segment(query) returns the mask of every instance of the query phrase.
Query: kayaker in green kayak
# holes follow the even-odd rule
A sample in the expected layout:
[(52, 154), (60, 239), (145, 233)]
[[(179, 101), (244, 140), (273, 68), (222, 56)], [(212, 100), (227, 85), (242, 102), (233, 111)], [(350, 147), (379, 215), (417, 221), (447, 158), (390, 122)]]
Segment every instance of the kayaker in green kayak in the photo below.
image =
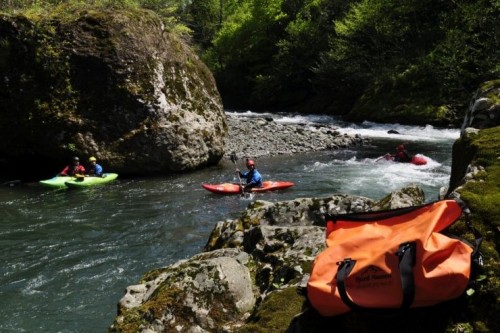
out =
[(96, 158), (92, 156), (92, 157), (89, 158), (89, 165), (87, 169), (88, 171), (88, 176), (98, 177), (102, 177), (103, 173), (103, 169), (101, 165), (97, 163), (97, 162)]
[(85, 168), (81, 165), (80, 164), (79, 157), (73, 157), (72, 159), (72, 163), (64, 168), (59, 174), (59, 175), (64, 176), (76, 176), (77, 174), (84, 175), (85, 173)]

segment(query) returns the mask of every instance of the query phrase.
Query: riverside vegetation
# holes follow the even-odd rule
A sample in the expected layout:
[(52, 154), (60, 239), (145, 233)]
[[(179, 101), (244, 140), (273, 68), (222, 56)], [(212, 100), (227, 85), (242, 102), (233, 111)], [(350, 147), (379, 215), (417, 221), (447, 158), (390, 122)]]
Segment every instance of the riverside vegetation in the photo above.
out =
[(290, 109), (308, 112), (321, 112), (346, 115), (353, 120), (370, 120), (416, 124), (459, 125), (471, 94), (482, 82), (498, 78), (500, 53), (498, 30), (500, 23), (500, 3), (494, 0), (462, 1), (410, 1), (376, 0), (337, 1), (325, 0), (191, 0), (95, 0), (91, 1), (73, 0), (65, 1), (57, 0), (21, 1), (0, 0), (0, 7), (10, 13), (23, 13), (33, 18), (55, 13), (60, 16), (70, 16), (81, 10), (96, 9), (114, 10), (126, 8), (141, 8), (153, 10), (161, 17), (167, 28), (188, 39), (214, 74), (226, 108), (240, 108)]
[[(471, 207), (474, 223), (484, 235), (485, 268), (473, 295), (453, 304), (453, 318), (439, 317), (442, 311), (418, 313), (410, 322), (415, 332), (428, 331), (431, 326), (438, 332), (499, 332), (499, 254), (499, 131), (498, 123), (500, 52), (498, 33), (500, 4), (496, 1), (408, 1), (250, 0), (204, 1), (118, 0), (84, 1), (72, 0), (18, 1), (0, 0), (3, 22), (22, 38), (7, 39), (0, 33), (0, 111), (3, 127), (1, 137), (2, 162), (14, 152), (33, 157), (31, 150), (18, 150), (21, 141), (11, 140), (19, 128), (26, 128), (27, 142), (39, 142), (32, 133), (72, 129), (79, 141), (60, 141), (44, 152), (86, 153), (97, 151), (100, 160), (116, 160), (116, 154), (105, 146), (110, 124), (103, 115), (111, 109), (117, 111), (111, 120), (127, 119), (116, 128), (124, 137), (114, 139), (117, 145), (128, 146), (126, 140), (136, 137), (138, 147), (150, 146), (141, 135), (163, 129), (150, 118), (135, 119), (135, 103), (144, 103), (143, 116), (147, 116), (165, 91), (175, 91), (173, 105), (191, 120), (205, 121), (222, 134), (212, 138), (214, 143), (201, 157), (180, 164), (195, 168), (218, 161), (223, 156), (222, 139), (227, 130), (221, 103), (211, 75), (184, 44), (188, 42), (213, 73), (225, 107), (320, 112), (342, 115), (349, 119), (458, 126), (464, 117), (472, 94), (480, 87), (478, 96), (489, 100), (488, 110), (476, 119), (490, 121), (488, 126), (477, 126), (478, 130), (464, 130), (454, 149), (450, 190), (456, 189)], [(236, 312), (224, 313), (224, 307), (232, 300), (222, 299), (209, 315), (218, 320), (233, 321), (229, 326), (217, 322), (222, 331), (230, 326), (236, 330), (282, 332), (302, 308), (304, 300), (283, 279), (296, 270), (282, 268), (276, 278), (266, 285), (271, 290), (283, 292), (269, 293), (251, 317)], [(78, 23), (97, 33), (87, 40), (98, 41), (86, 56), (72, 59), (86, 59), (98, 65), (95, 74), (118, 63), (118, 75), (101, 86), (114, 89), (117, 97), (112, 103), (103, 96), (102, 104), (92, 98), (92, 90), (77, 95), (75, 88), (91, 88), (83, 75), (72, 76), (69, 53), (72, 39), (59, 32)], [(182, 72), (189, 75), (171, 75), (165, 86), (157, 82), (159, 66), (145, 66), (147, 73), (132, 68), (137, 58), (125, 52), (126, 56), (107, 62), (118, 46), (134, 41), (151, 27), (161, 36), (160, 20), (172, 36), (167, 41), (179, 61), (161, 76)], [(161, 284), (156, 293), (117, 318), (114, 330), (161, 328), (186, 309), (167, 306), (184, 294), (171, 286)], [(284, 236), (262, 228), (250, 229), (263, 221), (258, 209), (267, 207), (262, 203), (255, 203), (257, 218), (249, 220), (249, 211), (242, 214), (241, 224), (229, 224), (237, 237), (228, 243), (236, 249), (243, 232), (253, 237), (259, 232), (272, 241)], [(332, 323), (346, 332), (369, 331), (373, 322), (353, 314), (336, 320)], [(12, 49), (27, 58), (28, 70), (4, 75), (11, 69)], [(127, 151), (119, 160), (138, 171), (138, 156)], [(315, 252), (305, 251), (298, 269), (305, 273)], [(164, 271), (146, 273), (143, 281), (162, 282)], [(270, 270), (265, 266), (249, 268), (258, 279), (263, 279)], [(120, 23), (127, 21), (137, 30), (117, 30), (124, 26), (115, 23), (111, 29), (100, 29), (109, 22)], [(246, 310), (252, 302), (245, 290), (239, 290), (245, 301), (235, 308)], [(73, 110), (78, 103), (93, 110), (82, 118)], [(249, 254), (238, 252), (236, 261), (257, 264)], [(181, 141), (188, 138), (186, 129), (176, 126), (174, 133)], [(179, 121), (179, 113), (172, 112), (164, 121), (171, 125)], [(26, 95), (34, 85), (44, 93), (32, 98)], [(111, 36), (120, 36), (118, 44), (99, 43)], [(197, 144), (200, 148), (208, 133), (200, 129)], [(187, 326), (191, 319), (186, 312), (177, 322)], [(298, 322), (304, 330), (318, 318)], [(225, 265), (243, 269), (235, 260), (225, 260)], [(257, 254), (262, 253), (258, 237), (252, 245)], [(90, 134), (103, 138), (88, 146), (82, 144), (94, 138)], [(223, 260), (223, 251), (211, 258), (213, 263)], [(201, 99), (212, 106), (205, 116)], [(199, 314), (200, 324), (214, 325)], [(200, 85), (190, 86), (186, 77), (193, 78)], [(318, 208), (318, 199), (311, 199), (313, 211)], [(18, 110), (26, 117), (19, 121), (15, 117)], [(300, 231), (294, 230), (283, 235), (299, 235)], [(11, 90), (13, 77), (19, 89)], [(151, 38), (153, 50), (159, 40)], [(182, 171), (183, 167), (162, 172)]]

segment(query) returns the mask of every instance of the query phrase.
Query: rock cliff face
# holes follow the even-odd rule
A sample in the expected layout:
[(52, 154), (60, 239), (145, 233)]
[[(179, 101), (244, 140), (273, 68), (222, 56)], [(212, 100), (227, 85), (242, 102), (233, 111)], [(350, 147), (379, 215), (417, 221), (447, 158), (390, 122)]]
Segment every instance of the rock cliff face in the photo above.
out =
[(473, 127), (471, 128), (481, 129), (494, 127), (500, 125), (500, 78), (499, 80), (491, 81), (484, 83), (476, 92), (470, 102), (462, 127), (462, 133), (466, 128)]
[(121, 173), (166, 173), (191, 170), (218, 162), (224, 153), (224, 138), (227, 128), (221, 100), (211, 73), (190, 49), (174, 35), (165, 30), (159, 18), (150, 11), (128, 11), (98, 12), (85, 11), (70, 17), (54, 17), (33, 21), (23, 17), (0, 16), (0, 152), (3, 158), (0, 163), (18, 169), (26, 162), (36, 160), (37, 164), (50, 166), (53, 173), (67, 163), (70, 156), (75, 155), (85, 158), (91, 155), (96, 156), (106, 170)]
[[(472, 98), (463, 123), (461, 129), (461, 134), (460, 139), (455, 142), (453, 149), (453, 159), (451, 176), (448, 193), (453, 191), (467, 182), (474, 179), (474, 176), (480, 169), (484, 171), (484, 166), (481, 166), (481, 161), (477, 161), (478, 154), (478, 150), (486, 148), (485, 144), (479, 144), (477, 138), (486, 136), (488, 142), (487, 146), (499, 144), (498, 137), (494, 135), (495, 130), (500, 124), (500, 80), (485, 82), (476, 92)], [(494, 158), (486, 163), (490, 164), (498, 159), (500, 155), (490, 157)], [(483, 132), (480, 136), (481, 129), (491, 129)]]

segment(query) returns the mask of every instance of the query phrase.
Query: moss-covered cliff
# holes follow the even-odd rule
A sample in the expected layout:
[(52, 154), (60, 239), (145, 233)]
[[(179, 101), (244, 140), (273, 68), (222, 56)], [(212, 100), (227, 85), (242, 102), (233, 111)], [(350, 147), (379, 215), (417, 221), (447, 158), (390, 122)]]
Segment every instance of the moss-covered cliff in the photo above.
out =
[(456, 141), (453, 147), (452, 166), (449, 188), (448, 192), (456, 191), (467, 204), (472, 212), (472, 218), (474, 226), (479, 229), (484, 238), (482, 246), (482, 251), (484, 255), (484, 268), (474, 296), (470, 298), (470, 316), (471, 326), (478, 332), (493, 332), (500, 331), (500, 323), (497, 314), (500, 310), (499, 300), (500, 296), (500, 247), (500, 111), (500, 80), (484, 82), (478, 89), (471, 102), (465, 118), (460, 139)]
[[(485, 262), (483, 273), (484, 279), (480, 282), (475, 295), (471, 298), (470, 311), (473, 318), (473, 326), (479, 332), (495, 332), (500, 330), (500, 323), (497, 315), (500, 310), (499, 298), (500, 294), (500, 238), (500, 126), (478, 131), (470, 130), (466, 131), (453, 147), (453, 159), (455, 182), (461, 184), (457, 190), (461, 197), (468, 205), (472, 213), (473, 223), (480, 231), (484, 237), (482, 246)], [(462, 177), (457, 176), (460, 173)]]
[(211, 73), (186, 44), (176, 36), (168, 32), (157, 15), (150, 11), (140, 10), (92, 11), (65, 13), (54, 12), (48, 16), (28, 19), (22, 16), (0, 15), (0, 150), (2, 167), (26, 174), (24, 167), (36, 160), (39, 165), (46, 166), (46, 170), (29, 171), (33, 177), (38, 171), (54, 173), (64, 166), (73, 154), (85, 158), (94, 154), (106, 169), (121, 173), (165, 173), (196, 169), (202, 166), (217, 163), (223, 154), (223, 140), (227, 130), (221, 100)]

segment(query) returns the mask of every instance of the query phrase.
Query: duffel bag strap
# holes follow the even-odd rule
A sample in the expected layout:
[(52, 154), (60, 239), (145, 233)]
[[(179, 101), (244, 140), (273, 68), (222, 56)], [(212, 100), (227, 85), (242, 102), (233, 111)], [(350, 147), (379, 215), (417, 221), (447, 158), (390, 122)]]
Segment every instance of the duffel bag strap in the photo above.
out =
[[(416, 242), (410, 242), (401, 244), (396, 254), (399, 258), (399, 266), (403, 295), (400, 309), (404, 310), (409, 308), (413, 302), (415, 294), (415, 289), (413, 271), (416, 259)], [(336, 276), (339, 293), (343, 302), (353, 310), (362, 312), (377, 313), (380, 311), (386, 311), (386, 309), (365, 308), (355, 303), (349, 296), (346, 289), (345, 281), (356, 264), (356, 260), (349, 258), (347, 258), (338, 263), (339, 267)]]
[(408, 242), (400, 245), (399, 250), (395, 253), (399, 258), (399, 265), (401, 282), (403, 294), (403, 298), (401, 306), (401, 309), (408, 309), (413, 302), (415, 294), (415, 289), (413, 269), (415, 265), (416, 259), (416, 242)]
[(364, 310), (364, 308), (353, 302), (348, 295), (346, 290), (345, 283), (345, 279), (347, 278), (354, 267), (356, 261), (349, 258), (347, 258), (342, 261), (337, 263), (339, 265), (336, 277), (337, 281), (337, 287), (342, 300), (348, 306), (353, 310), (359, 311)]

